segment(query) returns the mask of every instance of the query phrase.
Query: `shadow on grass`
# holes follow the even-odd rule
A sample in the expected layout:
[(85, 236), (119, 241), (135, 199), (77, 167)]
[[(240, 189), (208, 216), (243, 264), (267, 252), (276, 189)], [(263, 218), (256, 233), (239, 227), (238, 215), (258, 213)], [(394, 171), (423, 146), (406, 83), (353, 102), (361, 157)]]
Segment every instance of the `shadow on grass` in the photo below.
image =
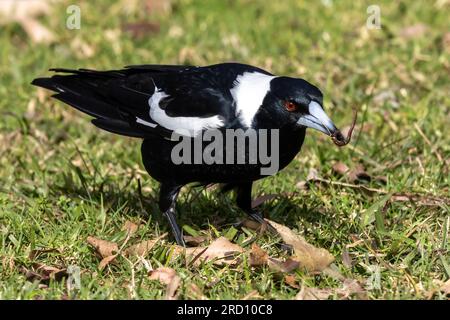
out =
[[(95, 183), (93, 178), (84, 177), (78, 173), (79, 180), (75, 182), (70, 174), (63, 173), (63, 183), (50, 185), (54, 198), (62, 196), (81, 199), (93, 203), (101, 204), (110, 211), (147, 220), (151, 217), (152, 222), (156, 223), (165, 232), (170, 230), (168, 223), (159, 211), (158, 204), (158, 187), (149, 192), (143, 193), (140, 189), (138, 180), (133, 177), (126, 183), (121, 185), (111, 177), (107, 177), (100, 183)], [(197, 231), (208, 229), (210, 224), (220, 231), (237, 224), (248, 216), (236, 206), (234, 192), (222, 193), (217, 189), (209, 189), (205, 191), (205, 187), (186, 186), (178, 197), (177, 206), (177, 221), (180, 227), (186, 225)], [(280, 194), (277, 198), (262, 204), (257, 209), (263, 212), (265, 217), (285, 225), (291, 228), (300, 228), (304, 224), (313, 225), (329, 224), (332, 214), (324, 211), (320, 203), (309, 198), (303, 200), (298, 197), (289, 197)]]

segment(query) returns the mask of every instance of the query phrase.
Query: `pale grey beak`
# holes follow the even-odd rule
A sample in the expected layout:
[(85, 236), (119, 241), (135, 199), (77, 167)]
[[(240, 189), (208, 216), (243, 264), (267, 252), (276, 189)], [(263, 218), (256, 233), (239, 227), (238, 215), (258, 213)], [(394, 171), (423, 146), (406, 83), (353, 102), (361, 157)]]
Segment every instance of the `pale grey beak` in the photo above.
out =
[(308, 106), (309, 110), (309, 114), (302, 116), (297, 122), (298, 124), (303, 126), (312, 128), (322, 132), (330, 136), (331, 136), (338, 130), (334, 124), (331, 120), (326, 114), (320, 104), (314, 101), (313, 101)]

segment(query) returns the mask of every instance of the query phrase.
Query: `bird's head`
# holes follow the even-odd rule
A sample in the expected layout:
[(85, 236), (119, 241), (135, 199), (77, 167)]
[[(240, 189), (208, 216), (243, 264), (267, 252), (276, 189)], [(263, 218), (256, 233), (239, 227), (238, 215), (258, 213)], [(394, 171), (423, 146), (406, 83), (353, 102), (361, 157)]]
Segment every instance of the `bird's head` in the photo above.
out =
[(323, 97), (321, 91), (313, 85), (302, 79), (286, 77), (277, 77), (271, 80), (270, 89), (264, 100), (263, 105), (268, 108), (271, 114), (278, 122), (298, 127), (307, 127), (315, 129), (339, 140), (344, 138), (332, 121), (323, 110)]

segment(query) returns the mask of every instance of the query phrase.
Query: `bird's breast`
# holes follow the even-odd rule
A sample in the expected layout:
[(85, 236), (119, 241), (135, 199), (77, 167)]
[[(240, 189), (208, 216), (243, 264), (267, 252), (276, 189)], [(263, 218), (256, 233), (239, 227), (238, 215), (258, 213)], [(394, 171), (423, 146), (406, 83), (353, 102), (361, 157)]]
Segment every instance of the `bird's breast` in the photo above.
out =
[(217, 130), (213, 133), (206, 131), (195, 138), (187, 137), (180, 137), (179, 141), (167, 140), (155, 135), (144, 140), (142, 147), (142, 155), (144, 166), (152, 177), (159, 181), (165, 181), (170, 180), (182, 183), (197, 182), (218, 182), (251, 181), (275, 174), (288, 165), (300, 150), (304, 139), (305, 130), (290, 131), (282, 130), (275, 131), (271, 130), (263, 130), (250, 133), (245, 131), (227, 130)]

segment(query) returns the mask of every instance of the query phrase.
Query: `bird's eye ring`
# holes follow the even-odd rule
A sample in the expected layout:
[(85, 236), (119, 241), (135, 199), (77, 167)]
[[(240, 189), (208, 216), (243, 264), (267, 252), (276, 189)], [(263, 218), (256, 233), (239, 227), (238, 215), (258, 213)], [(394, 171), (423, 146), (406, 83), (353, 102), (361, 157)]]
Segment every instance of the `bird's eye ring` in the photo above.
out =
[(284, 104), (285, 109), (290, 112), (292, 112), (297, 111), (298, 107), (294, 102), (290, 101), (285, 101)]

